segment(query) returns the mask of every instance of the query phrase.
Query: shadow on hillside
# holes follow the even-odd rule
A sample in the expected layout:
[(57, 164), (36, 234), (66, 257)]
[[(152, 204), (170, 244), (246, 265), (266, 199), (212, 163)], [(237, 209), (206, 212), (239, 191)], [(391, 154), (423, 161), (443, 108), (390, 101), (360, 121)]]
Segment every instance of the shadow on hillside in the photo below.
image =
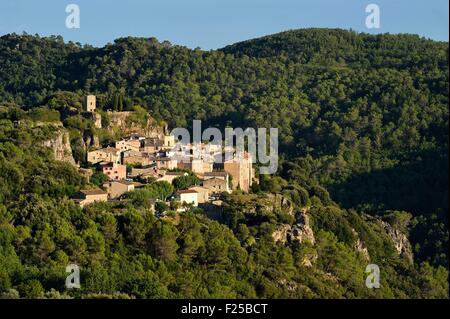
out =
[(449, 199), (449, 175), (448, 148), (443, 154), (438, 152), (431, 152), (424, 154), (414, 162), (404, 163), (392, 168), (358, 175), (348, 179), (345, 183), (333, 185), (330, 190), (333, 199), (346, 208), (357, 208), (366, 212), (381, 213), (385, 210), (405, 210), (415, 215), (440, 213), (445, 216), (445, 223), (448, 224)]

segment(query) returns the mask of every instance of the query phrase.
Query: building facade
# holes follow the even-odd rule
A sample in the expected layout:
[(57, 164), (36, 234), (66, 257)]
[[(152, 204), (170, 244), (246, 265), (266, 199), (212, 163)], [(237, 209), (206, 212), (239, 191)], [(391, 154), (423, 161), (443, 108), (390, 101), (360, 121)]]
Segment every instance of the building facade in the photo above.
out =
[(106, 202), (108, 199), (108, 193), (100, 189), (94, 189), (92, 190), (82, 190), (80, 191), (74, 196), (73, 200), (77, 203), (82, 207), (89, 204), (97, 202)]
[(139, 152), (140, 150), (141, 142), (138, 140), (120, 140), (122, 141), (117, 141), (115, 144), (115, 148), (120, 150), (121, 151), (127, 151), (129, 150), (135, 152)]
[(214, 177), (203, 181), (203, 187), (207, 189), (212, 193), (222, 193), (226, 192), (230, 193), (231, 191), (229, 187), (228, 180), (229, 179), (223, 179), (215, 177)]
[(104, 165), (101, 165), (103, 173), (104, 174), (108, 176), (109, 180), (114, 180), (116, 181), (121, 180), (125, 180), (126, 178), (126, 167), (125, 165), (115, 164), (108, 164)]
[(112, 147), (109, 147), (105, 148), (89, 152), (88, 151), (87, 158), (88, 163), (92, 164), (96, 164), (102, 162), (109, 162), (119, 164), (121, 164), (121, 151), (118, 149)]
[(125, 181), (112, 181), (110, 182), (105, 184), (106, 189), (110, 199), (114, 199), (118, 198), (124, 194), (128, 192), (132, 191), (135, 189), (135, 185), (133, 182)]
[(177, 196), (179, 200), (183, 205), (183, 203), (187, 204), (191, 204), (195, 207), (199, 206), (198, 205), (198, 195), (197, 191), (193, 190), (181, 190), (177, 192)]
[(196, 191), (198, 195), (197, 196), (198, 204), (203, 204), (209, 202), (210, 190), (204, 187), (199, 186), (195, 186), (188, 189), (191, 190)]

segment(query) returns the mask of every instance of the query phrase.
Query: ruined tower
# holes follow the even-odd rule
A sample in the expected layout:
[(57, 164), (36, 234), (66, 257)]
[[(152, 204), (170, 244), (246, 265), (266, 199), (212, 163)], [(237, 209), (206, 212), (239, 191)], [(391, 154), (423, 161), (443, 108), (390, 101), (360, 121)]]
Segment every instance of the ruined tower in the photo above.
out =
[(94, 112), (96, 108), (96, 96), (94, 95), (89, 95), (85, 97), (84, 110), (86, 112)]

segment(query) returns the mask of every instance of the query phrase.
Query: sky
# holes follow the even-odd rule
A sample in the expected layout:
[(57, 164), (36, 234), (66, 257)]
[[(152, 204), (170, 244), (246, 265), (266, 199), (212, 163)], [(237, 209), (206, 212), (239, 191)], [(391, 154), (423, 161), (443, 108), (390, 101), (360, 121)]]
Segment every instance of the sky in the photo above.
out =
[[(199, 47), (206, 50), (220, 48), (233, 43), (287, 30), (300, 28), (319, 27), (351, 29), (361, 32), (374, 33), (412, 33), (429, 38), (442, 41), (449, 41), (449, 0), (262, 0), (129, 0), (123, 1), (99, 0), (0, 0), (0, 35), (25, 32), (42, 36), (61, 35), (66, 40), (99, 46), (103, 46), (117, 38), (126, 36), (155, 37), (162, 41), (166, 40), (174, 44), (195, 48)], [(372, 3), (380, 7), (380, 29), (366, 28), (366, 6)], [(66, 28), (66, 6), (70, 4), (77, 4), (80, 10), (80, 28)]]

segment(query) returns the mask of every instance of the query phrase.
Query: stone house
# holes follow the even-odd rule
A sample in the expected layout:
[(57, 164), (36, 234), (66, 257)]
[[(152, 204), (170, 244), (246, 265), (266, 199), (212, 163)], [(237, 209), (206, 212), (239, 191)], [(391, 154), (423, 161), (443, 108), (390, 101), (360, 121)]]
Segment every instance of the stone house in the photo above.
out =
[(172, 184), (173, 180), (178, 177), (187, 176), (188, 174), (184, 172), (178, 172), (162, 171), (163, 173), (163, 175), (156, 180), (159, 181), (165, 181), (171, 184)]
[(140, 150), (140, 151), (150, 153), (154, 153), (159, 151), (163, 149), (164, 143), (165, 142), (157, 138), (146, 138), (143, 142), (141, 147)]
[(198, 194), (197, 198), (198, 200), (198, 204), (203, 204), (209, 202), (210, 190), (204, 187), (199, 186), (195, 186), (188, 189), (191, 190), (196, 191)]
[(142, 152), (138, 152), (128, 151), (124, 153), (123, 164), (139, 164), (144, 167), (146, 166), (150, 166), (151, 164), (155, 164), (152, 157), (151, 157), (146, 153)]
[(105, 164), (101, 164), (102, 172), (109, 177), (109, 180), (122, 180), (126, 179), (126, 165), (122, 165), (113, 163), (109, 163)]
[(165, 149), (169, 149), (175, 146), (175, 137), (171, 135), (168, 135), (164, 136), (163, 146)]
[(107, 182), (104, 186), (107, 190), (110, 199), (114, 199), (118, 198), (124, 194), (131, 191), (135, 190), (136, 183), (128, 181), (124, 181), (122, 180), (120, 181), (112, 181), (108, 183)]
[(209, 189), (213, 193), (219, 193), (226, 192), (231, 193), (230, 180), (230, 176), (227, 172), (223, 171), (216, 171), (212, 172), (209, 172), (205, 173), (202, 177), (204, 187)]
[(153, 167), (137, 168), (133, 167), (129, 176), (132, 178), (147, 176), (153, 176), (156, 178), (160, 177), (159, 176), (158, 172), (156, 168), (157, 167)]
[(153, 160), (154, 163), (156, 163), (156, 167), (159, 169), (163, 169), (170, 170), (177, 168), (177, 160), (173, 158), (167, 157), (154, 157)]
[(231, 191), (229, 187), (228, 179), (224, 179), (216, 177), (212, 177), (205, 180), (203, 180), (203, 187), (207, 189), (212, 193), (222, 193), (226, 192), (230, 193)]
[(108, 193), (100, 189), (94, 189), (90, 190), (81, 190), (73, 196), (75, 197), (72, 199), (82, 207), (88, 204), (90, 204), (96, 202), (106, 202), (108, 199)]
[(87, 159), (88, 163), (92, 164), (96, 164), (102, 162), (109, 162), (119, 164), (121, 164), (121, 152), (119, 149), (111, 147), (106, 147), (108, 148), (105, 148), (89, 152), (88, 151)]
[(139, 152), (140, 150), (141, 143), (139, 140), (133, 139), (135, 140), (121, 140), (116, 142), (114, 147), (122, 151), (126, 151), (131, 150), (129, 151)]
[(177, 195), (177, 199), (182, 203), (191, 204), (195, 207), (199, 206), (198, 205), (198, 192), (194, 190), (180, 190), (175, 194)]
[(205, 162), (204, 161), (200, 159), (184, 158), (182, 161), (178, 162), (177, 167), (181, 169), (186, 169), (191, 171), (197, 174), (202, 175), (206, 172), (211, 172), (213, 168), (213, 163)]

